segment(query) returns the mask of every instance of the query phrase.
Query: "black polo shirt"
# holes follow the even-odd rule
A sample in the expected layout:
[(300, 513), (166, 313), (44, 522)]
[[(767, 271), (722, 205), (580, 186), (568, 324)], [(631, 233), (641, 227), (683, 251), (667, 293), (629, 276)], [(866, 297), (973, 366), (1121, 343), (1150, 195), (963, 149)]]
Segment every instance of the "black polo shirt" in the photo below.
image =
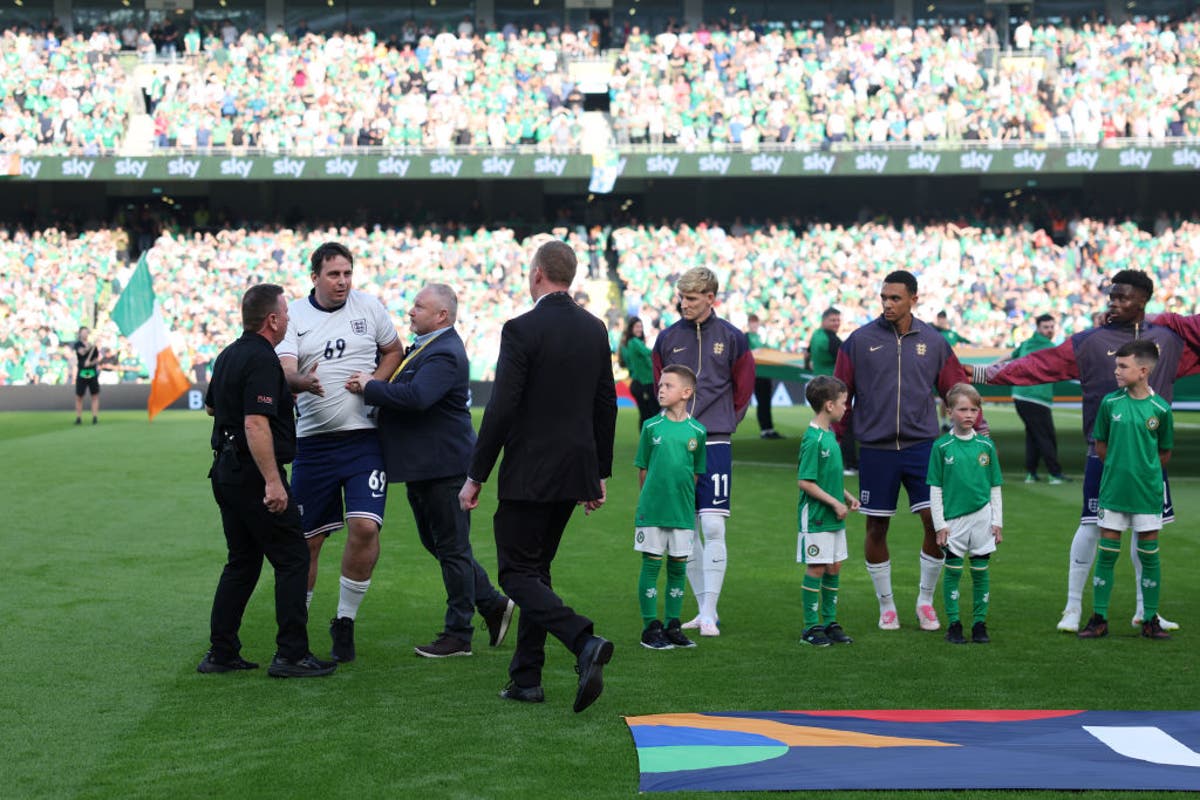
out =
[(257, 333), (244, 333), (239, 339), (220, 353), (215, 362), (212, 377), (206, 395), (206, 404), (215, 409), (211, 441), (213, 450), (219, 450), (226, 434), (231, 434), (240, 452), (249, 453), (245, 436), (244, 421), (246, 415), (263, 415), (269, 419), (276, 460), (280, 463), (289, 463), (294, 459), (296, 438), (293, 398), (277, 355), (269, 340)]

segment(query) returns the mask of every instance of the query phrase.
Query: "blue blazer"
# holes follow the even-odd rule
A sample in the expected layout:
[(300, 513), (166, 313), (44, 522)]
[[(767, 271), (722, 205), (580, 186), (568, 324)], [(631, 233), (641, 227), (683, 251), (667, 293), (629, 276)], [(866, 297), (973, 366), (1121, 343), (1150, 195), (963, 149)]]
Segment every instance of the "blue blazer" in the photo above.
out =
[(469, 361), (463, 343), (456, 330), (452, 327), (439, 335), (405, 365), (391, 382), (372, 380), (365, 386), (365, 403), (379, 407), (378, 422), (389, 482), (409, 482), (451, 477), (465, 476), (476, 440), (469, 407)]

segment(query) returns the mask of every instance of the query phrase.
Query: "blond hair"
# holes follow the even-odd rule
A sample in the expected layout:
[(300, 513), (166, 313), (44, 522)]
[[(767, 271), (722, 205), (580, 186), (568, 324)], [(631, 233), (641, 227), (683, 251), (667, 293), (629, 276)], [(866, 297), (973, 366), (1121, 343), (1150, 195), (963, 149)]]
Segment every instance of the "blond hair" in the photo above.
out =
[(715, 294), (718, 290), (719, 282), (715, 272), (705, 267), (695, 267), (686, 272), (677, 280), (676, 289), (681, 293), (699, 293), (704, 294), (711, 293)]
[(970, 383), (959, 383), (954, 385), (946, 395), (947, 408), (952, 408), (957, 397), (964, 397), (976, 407), (981, 407), (982, 401), (980, 393)]

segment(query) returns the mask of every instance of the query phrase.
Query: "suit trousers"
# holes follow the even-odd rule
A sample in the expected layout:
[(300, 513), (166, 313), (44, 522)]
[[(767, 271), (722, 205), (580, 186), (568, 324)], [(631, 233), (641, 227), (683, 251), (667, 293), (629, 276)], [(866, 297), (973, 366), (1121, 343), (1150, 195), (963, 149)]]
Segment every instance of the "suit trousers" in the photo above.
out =
[(494, 527), (501, 587), (520, 609), (516, 649), (509, 668), (510, 679), (519, 687), (526, 688), (540, 685), (545, 656), (546, 633), (553, 635), (577, 657), (592, 635), (593, 622), (564, 604), (552, 588), (551, 567), (567, 523), (576, 506), (574, 501), (546, 502), (518, 501), (501, 499), (494, 517)]
[(760, 431), (773, 430), (772, 401), (774, 390), (774, 381), (769, 378), (756, 378), (754, 385), (754, 394), (757, 406), (756, 413)]
[(210, 621), (212, 650), (215, 659), (224, 661), (238, 655), (242, 646), (238, 634), (246, 606), (259, 581), (264, 555), (272, 566), (275, 574), (276, 647), (278, 655), (291, 661), (308, 655), (306, 592), (309, 563), (309, 550), (302, 533), (299, 512), (288, 486), (289, 504), (282, 514), (272, 514), (264, 505), (265, 484), (256, 470), (238, 483), (212, 481), (213, 493), (220, 510), (228, 551), (227, 561), (220, 577), (214, 598)]
[(1043, 460), (1050, 475), (1059, 475), (1063, 472), (1057, 456), (1056, 431), (1051, 408), (1039, 404), (1016, 399), (1014, 405), (1025, 427), (1026, 432), (1025, 443), (1025, 469), (1028, 474), (1036, 474), (1039, 457)]
[(465, 480), (465, 474), (453, 477), (407, 482), (406, 489), (421, 543), (439, 561), (447, 596), (444, 633), (469, 644), (473, 634), (472, 618), (477, 608), (483, 616), (506, 605), (506, 600), (491, 583), (486, 571), (474, 558), (470, 540), (470, 514), (459, 507), (458, 494)]

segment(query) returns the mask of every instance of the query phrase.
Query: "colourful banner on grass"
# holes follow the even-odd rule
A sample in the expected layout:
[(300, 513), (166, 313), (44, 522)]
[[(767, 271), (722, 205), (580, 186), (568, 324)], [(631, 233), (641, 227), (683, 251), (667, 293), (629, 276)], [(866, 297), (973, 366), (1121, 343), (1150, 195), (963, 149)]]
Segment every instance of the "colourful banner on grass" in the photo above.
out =
[(1146, 790), (1200, 791), (1200, 711), (962, 710), (865, 710), (861, 711), (803, 711), (664, 714), (626, 718), (637, 748), (641, 791), (741, 791), (971, 789)]

